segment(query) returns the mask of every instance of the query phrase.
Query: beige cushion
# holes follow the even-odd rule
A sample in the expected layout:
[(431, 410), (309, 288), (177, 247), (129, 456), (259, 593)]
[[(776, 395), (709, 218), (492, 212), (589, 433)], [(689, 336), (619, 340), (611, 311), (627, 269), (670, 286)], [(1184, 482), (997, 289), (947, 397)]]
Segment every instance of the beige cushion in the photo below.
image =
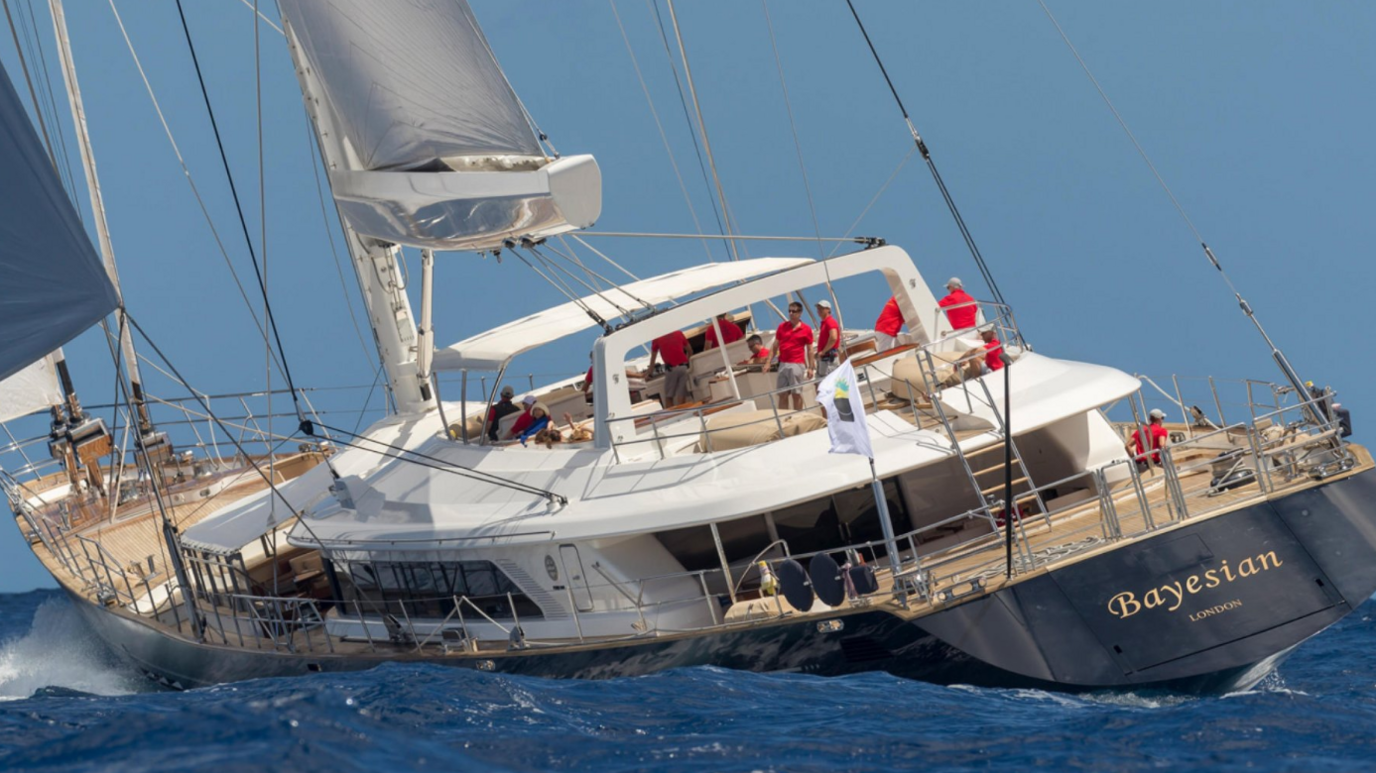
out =
[(826, 420), (816, 413), (798, 413), (782, 416), (776, 422), (774, 410), (756, 410), (752, 411), (736, 411), (714, 415), (707, 419), (707, 427), (710, 434), (710, 444), (705, 434), (699, 438), (698, 452), (731, 450), (753, 446), (820, 429), (826, 426)]

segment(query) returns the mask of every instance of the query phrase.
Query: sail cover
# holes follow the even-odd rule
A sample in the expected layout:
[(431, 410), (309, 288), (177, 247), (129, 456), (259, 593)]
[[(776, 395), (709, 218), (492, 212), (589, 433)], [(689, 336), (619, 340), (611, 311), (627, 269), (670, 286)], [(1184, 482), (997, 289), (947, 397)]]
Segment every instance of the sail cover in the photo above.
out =
[(0, 283), (0, 380), (6, 379), (44, 357), (112, 311), (118, 304), (116, 293), (4, 69), (0, 66)]
[(503, 74), (466, 0), (282, 0), (281, 9), (326, 91), (325, 96), (365, 170), (404, 170), (427, 166), (447, 157), (491, 155), (543, 156), (542, 151), (518, 99)]

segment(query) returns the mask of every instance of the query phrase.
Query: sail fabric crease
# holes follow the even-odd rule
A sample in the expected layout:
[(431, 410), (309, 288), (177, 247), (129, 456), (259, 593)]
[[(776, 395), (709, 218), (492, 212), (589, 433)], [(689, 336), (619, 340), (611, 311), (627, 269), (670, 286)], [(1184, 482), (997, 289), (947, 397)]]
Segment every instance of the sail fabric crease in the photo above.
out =
[(69, 198), (63, 189), (7, 73), (0, 67), (0, 166), (0, 264), (0, 380), (8, 378), (46, 356), (117, 308), (117, 294)]
[(281, 9), (325, 90), (329, 106), (341, 122), (362, 170), (413, 169), (431, 166), (447, 157), (497, 155), (543, 156), (541, 149), (524, 111), (496, 61), (468, 3), (463, 0), (403, 0), (381, 3), (371, 0), (282, 0)]

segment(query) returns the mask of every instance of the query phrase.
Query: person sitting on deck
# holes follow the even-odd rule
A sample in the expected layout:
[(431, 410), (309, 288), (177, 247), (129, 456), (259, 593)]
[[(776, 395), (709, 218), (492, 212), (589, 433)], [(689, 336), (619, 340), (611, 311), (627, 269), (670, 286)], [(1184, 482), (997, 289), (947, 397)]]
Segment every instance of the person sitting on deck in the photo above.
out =
[(960, 358), (960, 362), (964, 362), (965, 378), (976, 378), (986, 373), (990, 373), (1001, 369), (1005, 366), (1002, 357), (1003, 351), (1001, 343), (992, 329), (979, 331), (984, 345), (969, 350)]
[(905, 320), (895, 297), (892, 296), (883, 308), (879, 317), (875, 324), (878, 351), (882, 352), (897, 348), (899, 344), (897, 337), (905, 324)]
[(533, 420), (531, 414), (533, 406), (536, 404), (536, 398), (532, 395), (527, 395), (522, 400), (524, 411), (515, 421), (508, 431), (505, 439), (509, 440), (517, 438), (521, 432), (528, 428)]
[(716, 328), (720, 327), (724, 345), (728, 345), (743, 338), (744, 334), (738, 325), (730, 319), (729, 313), (723, 312), (717, 316), (714, 324), (709, 324), (704, 337), (704, 351), (713, 349), (718, 346)]
[(764, 346), (761, 336), (757, 334), (752, 334), (746, 341), (752, 355), (738, 364), (743, 365), (754, 365), (763, 366), (762, 369), (768, 366), (772, 357), (772, 350), (768, 347)]
[(976, 300), (963, 290), (963, 283), (959, 278), (953, 277), (948, 280), (946, 287), (948, 294), (937, 302), (945, 311), (953, 329), (957, 331), (976, 327), (977, 321), (978, 309)]
[[(1127, 450), (1133, 455), (1139, 470), (1144, 471), (1152, 464), (1161, 465), (1161, 459), (1159, 450), (1168, 444), (1169, 434), (1164, 425), (1165, 413), (1160, 409), (1152, 409), (1149, 413), (1149, 424), (1144, 428), (1140, 428), (1133, 434), (1132, 441)], [(1144, 430), (1151, 439), (1152, 452), (1148, 458), (1144, 451), (1143, 434)]]
[(801, 411), (804, 406), (801, 385), (812, 380), (814, 371), (813, 359), (814, 355), (813, 331), (802, 319), (803, 308), (800, 302), (792, 302), (788, 306), (789, 319), (781, 324), (776, 332), (773, 349), (778, 355), (779, 366), (776, 387), (780, 392), (780, 407), (785, 407), (791, 402), (794, 411)]
[(687, 339), (682, 331), (674, 330), (652, 341), (649, 363), (642, 377), (649, 380), (657, 359), (661, 357), (666, 368), (661, 397), (666, 408), (688, 402), (690, 389), (688, 363), (692, 353)]
[(551, 422), (548, 408), (544, 403), (536, 402), (531, 407), (529, 414), (531, 420), (517, 437), (522, 446), (526, 445), (526, 439), (537, 435), (550, 426)]
[(514, 390), (510, 385), (502, 386), (500, 394), (501, 398), (499, 402), (493, 405), (487, 417), (487, 433), (488, 439), (494, 442), (498, 440), (498, 423), (503, 417), (522, 410), (513, 403)]

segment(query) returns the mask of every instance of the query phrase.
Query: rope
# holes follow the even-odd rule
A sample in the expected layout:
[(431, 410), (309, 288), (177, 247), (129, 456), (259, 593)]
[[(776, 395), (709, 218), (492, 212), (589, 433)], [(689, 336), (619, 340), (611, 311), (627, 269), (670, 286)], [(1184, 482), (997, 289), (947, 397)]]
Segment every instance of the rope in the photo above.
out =
[(153, 89), (113, 0), (108, 0), (118, 26), (156, 112), (171, 146), (222, 257), (260, 335), (266, 336), (266, 331), (253, 306), (225, 246), (172, 132)]
[(572, 302), (580, 308), (608, 333), (612, 332), (612, 327), (599, 315), (594, 311), (566, 286), (555, 278), (548, 276), (513, 247), (508, 250), (513, 254), (535, 273), (562, 293)]
[(845, 0), (879, 69), (899, 108), (917, 149), (921, 153), (946, 204), (979, 270), (995, 301), (1003, 306), (1007, 305), (973, 237), (931, 156), (928, 148), (915, 127), (888, 73), (851, 0)]
[[(652, 115), (665, 150), (697, 232), (702, 235), (703, 230), (670, 144), (644, 77), (617, 8), (615, 0), (609, 0), (616, 21)], [(703, 246), (709, 262), (715, 262), (709, 244), (703, 241)]]
[[(711, 185), (696, 131), (688, 107), (687, 97), (684, 92), (662, 17), (660, 13), (657, 0), (646, 0), (655, 15), (666, 56), (677, 90), (684, 117), (694, 149), (704, 184), (711, 190)], [(719, 233), (724, 235), (729, 231), (723, 223), (723, 214), (718, 208), (716, 200), (709, 195), (710, 202)], [(734, 254), (732, 244), (726, 243), (728, 255)]]
[(299, 418), (304, 423), (305, 417), (299, 401), (274, 316), (271, 309), (264, 277), (258, 266), (257, 258), (246, 220), (215, 117), (184, 11), (181, 0), (176, 0), (179, 16), (205, 105), (208, 113), (241, 227), (263, 298), (267, 322), (275, 340), (283, 373), (292, 392), (292, 398)]
[(580, 280), (571, 272), (557, 265), (550, 259), (543, 256), (536, 247), (531, 246), (531, 252), (542, 258), (548, 265), (559, 269), (621, 311), (623, 316), (630, 318), (631, 312), (627, 309), (611, 300), (605, 293), (618, 292), (636, 302), (643, 308), (651, 312), (655, 310), (653, 305), (620, 286), (588, 268), (575, 258), (561, 253), (553, 247), (548, 248), (557, 256), (581, 268), (589, 277), (604, 282), (609, 286), (605, 292), (597, 287)]
[(18, 56), (24, 78), (48, 154), (55, 171), (60, 172), (46, 124), (29, 71), (27, 63), (9, 7), (8, 0), (2, 0), (4, 12)]

